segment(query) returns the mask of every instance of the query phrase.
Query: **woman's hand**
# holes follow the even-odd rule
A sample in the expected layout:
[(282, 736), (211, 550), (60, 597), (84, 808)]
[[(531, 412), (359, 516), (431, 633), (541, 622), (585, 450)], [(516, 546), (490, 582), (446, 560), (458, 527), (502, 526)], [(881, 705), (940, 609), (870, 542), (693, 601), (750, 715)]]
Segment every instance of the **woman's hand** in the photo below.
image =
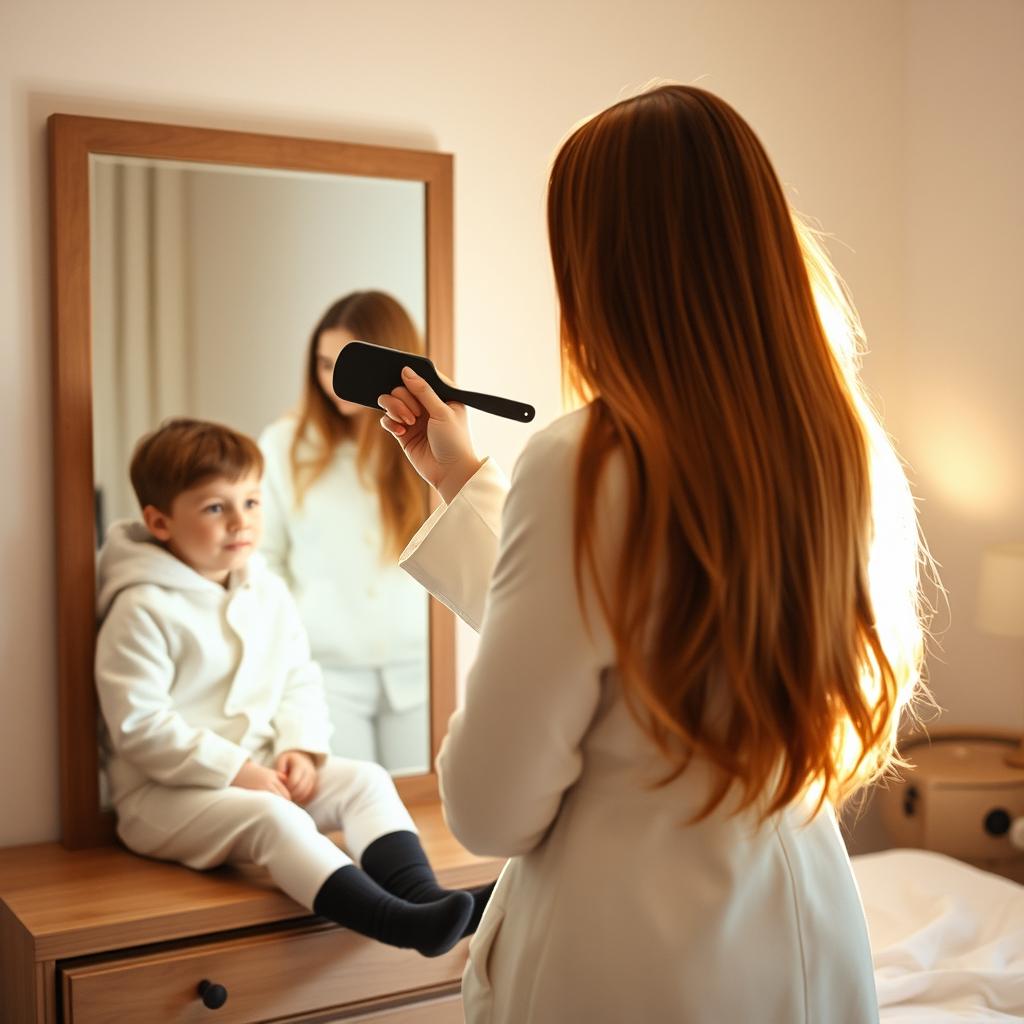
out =
[(402, 370), (403, 384), (380, 398), (378, 403), (387, 415), (381, 418), (381, 425), (396, 437), (412, 465), (425, 480), (438, 490), (446, 503), (450, 503), (462, 487), (479, 469), (481, 461), (475, 453), (469, 432), (466, 409), (459, 403), (445, 404), (426, 381), (408, 367)]
[(261, 766), (250, 760), (245, 763), (232, 781), (230, 785), (253, 790), (263, 790), (271, 792), (288, 800), (293, 799), (286, 784), (286, 776), (282, 772)]
[(276, 770), (284, 776), (285, 784), (293, 801), (299, 804), (305, 804), (315, 796), (318, 778), (316, 766), (313, 759), (308, 753), (297, 750), (291, 750), (280, 754), (275, 763)]

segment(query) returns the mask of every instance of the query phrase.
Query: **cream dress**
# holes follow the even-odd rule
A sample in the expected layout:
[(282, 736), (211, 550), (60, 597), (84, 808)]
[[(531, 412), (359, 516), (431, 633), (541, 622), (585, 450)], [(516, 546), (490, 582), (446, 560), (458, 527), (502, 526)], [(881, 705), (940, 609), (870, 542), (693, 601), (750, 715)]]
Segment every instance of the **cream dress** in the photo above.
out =
[(264, 456), (264, 534), (261, 551), (271, 569), (284, 579), (296, 600), (314, 657), (323, 670), (325, 690), (333, 726), (332, 751), (339, 756), (378, 761), (395, 774), (428, 770), (429, 760), (428, 596), (390, 559), (383, 558), (378, 494), (360, 480), (353, 443), (341, 444), (324, 472), (307, 491), (300, 506), (296, 502), (290, 455), (296, 424), (295, 417), (286, 416), (266, 428), (258, 441)]
[[(450, 827), (468, 850), (510, 858), (472, 944), (463, 989), (468, 1024), (865, 1024), (879, 1019), (864, 913), (834, 816), (828, 808), (808, 822), (807, 808), (795, 806), (759, 825), (751, 814), (729, 816), (724, 808), (696, 826), (684, 824), (708, 793), (709, 773), (698, 763), (663, 789), (649, 785), (664, 772), (659, 757), (623, 704), (609, 635), (585, 590), (592, 630), (588, 630), (576, 591), (572, 555), (574, 477), (586, 410), (565, 416), (530, 441), (516, 468), (509, 492), (494, 464), (486, 463), (449, 506), (439, 508), (406, 549), (402, 566), (481, 633), (477, 657), (468, 677), (464, 706), (453, 716), (439, 762), (444, 807)], [(622, 464), (613, 460), (598, 497), (599, 554), (606, 565), (622, 541)]]

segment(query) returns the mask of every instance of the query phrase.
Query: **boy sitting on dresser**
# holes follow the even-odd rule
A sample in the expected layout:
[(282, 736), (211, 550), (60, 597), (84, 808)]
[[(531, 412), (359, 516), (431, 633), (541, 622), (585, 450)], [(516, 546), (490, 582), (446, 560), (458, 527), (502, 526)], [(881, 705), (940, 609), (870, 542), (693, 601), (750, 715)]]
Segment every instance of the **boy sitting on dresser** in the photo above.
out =
[[(420, 845), (415, 826), (385, 769), (375, 764), (329, 755), (330, 724), (318, 666), (311, 660), (306, 636), (287, 586), (254, 553), (261, 534), (260, 489), (263, 457), (253, 440), (218, 424), (177, 418), (140, 440), (129, 472), (145, 521), (113, 523), (99, 557), (96, 680), (109, 743), (108, 772), (121, 840), (134, 852), (202, 869), (225, 863), (251, 862), (266, 867), (275, 883), (298, 903), (366, 936), (429, 956), (441, 955), (476, 928), (492, 886), (469, 892), (441, 889)], [(319, 830), (343, 828), (351, 859)]]

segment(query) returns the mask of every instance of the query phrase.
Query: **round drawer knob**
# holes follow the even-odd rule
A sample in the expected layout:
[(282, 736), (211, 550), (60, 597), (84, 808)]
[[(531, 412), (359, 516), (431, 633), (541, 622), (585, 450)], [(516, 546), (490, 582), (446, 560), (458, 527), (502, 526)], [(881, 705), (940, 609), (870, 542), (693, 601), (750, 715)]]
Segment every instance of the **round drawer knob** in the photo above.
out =
[(221, 1008), (227, 1000), (228, 996), (227, 989), (223, 986), (204, 979), (198, 986), (198, 992), (204, 1005), (208, 1008), (214, 1010)]
[(1009, 831), (1011, 824), (1011, 818), (1008, 812), (1002, 808), (997, 808), (989, 812), (984, 820), (984, 829), (989, 835), (997, 837), (1005, 835)]
[(906, 817), (913, 817), (916, 813), (920, 795), (918, 789), (912, 785), (907, 787), (903, 803), (903, 812)]

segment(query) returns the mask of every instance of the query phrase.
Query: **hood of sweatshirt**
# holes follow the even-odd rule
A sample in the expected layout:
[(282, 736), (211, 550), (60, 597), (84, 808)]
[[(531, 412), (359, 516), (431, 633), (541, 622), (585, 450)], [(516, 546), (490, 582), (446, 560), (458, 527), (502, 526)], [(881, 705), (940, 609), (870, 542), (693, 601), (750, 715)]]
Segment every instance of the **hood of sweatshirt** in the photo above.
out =
[(97, 610), (100, 621), (105, 617), (118, 594), (133, 586), (147, 584), (171, 590), (195, 592), (196, 596), (222, 597), (250, 578), (259, 563), (260, 555), (254, 552), (245, 568), (232, 572), (226, 589), (220, 584), (205, 577), (166, 549), (155, 539), (141, 521), (121, 520), (111, 524), (97, 561)]

